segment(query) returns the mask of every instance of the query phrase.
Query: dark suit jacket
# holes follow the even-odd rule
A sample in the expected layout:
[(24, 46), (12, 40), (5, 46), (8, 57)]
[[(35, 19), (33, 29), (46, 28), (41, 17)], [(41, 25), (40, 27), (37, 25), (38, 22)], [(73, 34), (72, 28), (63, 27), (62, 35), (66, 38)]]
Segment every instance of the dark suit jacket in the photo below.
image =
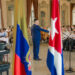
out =
[(32, 39), (33, 41), (37, 40), (35, 41), (40, 41), (41, 39), (41, 35), (40, 31), (43, 31), (48, 33), (50, 31), (40, 28), (41, 27), (35, 24), (31, 27), (31, 31)]

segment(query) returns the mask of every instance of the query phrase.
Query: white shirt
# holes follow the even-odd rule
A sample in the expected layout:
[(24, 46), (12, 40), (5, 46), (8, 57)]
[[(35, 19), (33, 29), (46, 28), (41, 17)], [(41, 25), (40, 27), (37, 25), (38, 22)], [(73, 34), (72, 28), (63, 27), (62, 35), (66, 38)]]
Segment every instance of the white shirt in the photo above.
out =
[(4, 37), (2, 37), (1, 36), (0, 41), (6, 41), (4, 42), (9, 43), (9, 38), (7, 37), (8, 38)]
[(75, 39), (75, 34), (73, 33), (69, 36), (73, 39)]
[(66, 31), (62, 33), (62, 39), (64, 40), (68, 38), (69, 36), (70, 38), (70, 34), (71, 35), (69, 31)]
[(0, 37), (4, 37), (4, 32), (0, 32)]

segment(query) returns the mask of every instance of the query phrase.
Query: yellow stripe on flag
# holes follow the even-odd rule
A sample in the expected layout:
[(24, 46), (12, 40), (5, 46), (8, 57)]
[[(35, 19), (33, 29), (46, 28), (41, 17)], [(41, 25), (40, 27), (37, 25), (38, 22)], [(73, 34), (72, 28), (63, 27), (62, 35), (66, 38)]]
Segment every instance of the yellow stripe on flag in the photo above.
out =
[[(14, 23), (15, 21), (14, 26), (14, 32), (13, 30), (14, 35), (13, 38), (14, 36), (13, 49), (13, 60), (12, 67), (13, 75), (14, 75), (14, 61), (15, 51), (16, 37), (16, 28), (18, 23), (20, 26), (21, 31), (22, 30), (24, 36), (28, 43), (29, 43), (28, 39), (27, 28), (26, 20), (25, 11), (25, 2), (27, 1), (23, 0), (15, 0), (14, 5)], [(26, 56), (26, 61), (29, 62), (29, 61), (28, 57), (30, 53), (30, 49)]]
[(16, 38), (16, 31), (17, 21), (18, 17), (17, 19), (18, 14), (17, 16), (18, 10), (18, 0), (15, 0), (14, 3), (14, 24), (13, 37), (13, 49), (12, 47), (13, 51), (13, 58), (11, 66), (12, 64), (12, 75), (14, 75), (14, 62), (15, 50)]

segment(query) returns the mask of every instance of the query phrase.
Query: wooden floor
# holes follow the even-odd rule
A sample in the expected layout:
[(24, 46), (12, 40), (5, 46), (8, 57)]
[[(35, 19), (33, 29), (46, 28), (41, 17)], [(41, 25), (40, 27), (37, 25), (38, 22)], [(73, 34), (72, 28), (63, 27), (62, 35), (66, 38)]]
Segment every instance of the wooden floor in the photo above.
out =
[[(50, 73), (47, 67), (46, 62), (47, 54), (48, 48), (48, 44), (41, 44), (40, 49), (40, 54), (39, 55), (42, 60), (43, 61), (34, 61), (33, 58), (33, 50), (32, 46), (30, 46), (31, 54), (32, 70), (32, 75), (50, 75)], [(69, 52), (65, 51), (64, 54), (64, 67), (66, 71), (69, 67)], [(72, 67), (74, 71), (75, 71), (75, 52), (72, 52)], [(9, 61), (12, 62), (13, 52), (11, 49), (11, 53), (9, 55)], [(67, 73), (65, 70), (65, 75), (75, 75), (75, 72), (71, 72), (73, 73)], [(9, 75), (12, 75), (12, 71), (10, 67)], [(3, 75), (6, 75), (6, 73), (3, 73)]]

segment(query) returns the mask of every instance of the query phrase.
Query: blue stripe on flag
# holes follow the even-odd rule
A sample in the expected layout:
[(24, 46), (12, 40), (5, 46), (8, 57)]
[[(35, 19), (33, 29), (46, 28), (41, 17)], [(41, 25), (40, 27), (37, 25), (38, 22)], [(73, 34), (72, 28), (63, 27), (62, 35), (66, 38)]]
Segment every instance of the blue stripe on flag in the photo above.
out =
[(20, 57), (22, 63), (25, 59), (22, 61), (22, 60), (26, 55), (29, 50), (29, 46), (26, 39), (24, 38), (22, 30), (21, 30), (19, 25), (17, 23), (17, 27), (16, 40), (16, 49), (15, 50), (17, 55)]
[(15, 51), (16, 53), (20, 58), (22, 64), (24, 64), (25, 70), (27, 75), (31, 75), (31, 71), (28, 70), (28, 66), (29, 62), (26, 61), (26, 56), (29, 50), (29, 46), (27, 42), (27, 41), (23, 35), (23, 33), (21, 29), (20, 28), (19, 24), (17, 24), (17, 28), (16, 37), (16, 47)]
[[(48, 50), (47, 59), (47, 65), (49, 69), (49, 70), (51, 73), (51, 75), (57, 75), (57, 74), (54, 64), (54, 57), (52, 53)], [(63, 53), (61, 54), (62, 58), (62, 75), (64, 75), (64, 68), (63, 57)]]
[(56, 75), (56, 70), (54, 66), (54, 57), (50, 51), (48, 50), (47, 63), (47, 65), (51, 73), (51, 75)]

